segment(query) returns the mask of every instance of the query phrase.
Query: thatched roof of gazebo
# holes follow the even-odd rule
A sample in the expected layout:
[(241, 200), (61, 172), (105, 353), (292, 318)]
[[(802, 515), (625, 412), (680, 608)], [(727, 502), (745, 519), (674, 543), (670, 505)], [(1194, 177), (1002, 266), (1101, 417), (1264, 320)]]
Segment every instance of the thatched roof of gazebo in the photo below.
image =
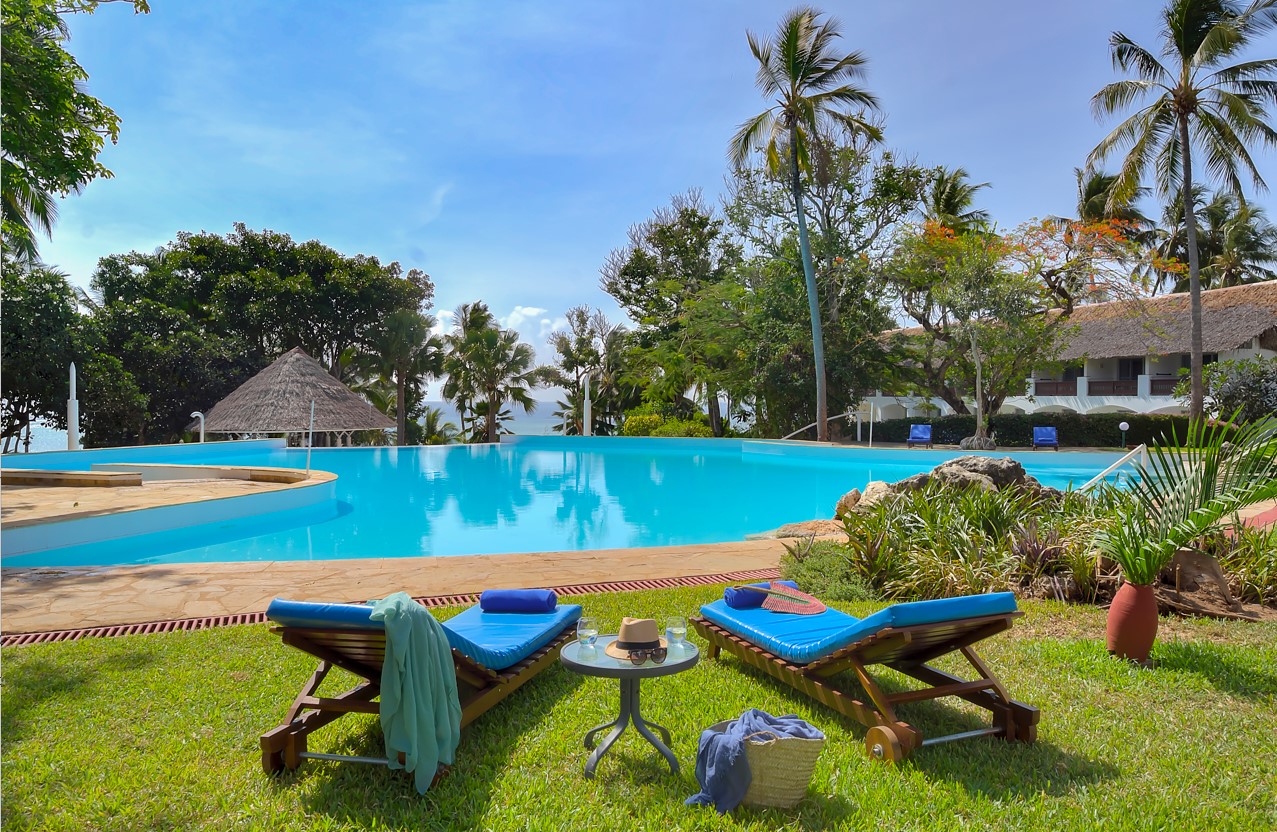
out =
[(255, 433), (304, 432), (309, 429), (311, 401), (315, 404), (314, 428), (315, 432), (332, 432), (393, 429), (395, 425), (391, 420), (326, 372), (323, 367), (300, 348), (294, 348), (280, 357), (217, 404), (206, 414), (205, 429), (207, 433)]

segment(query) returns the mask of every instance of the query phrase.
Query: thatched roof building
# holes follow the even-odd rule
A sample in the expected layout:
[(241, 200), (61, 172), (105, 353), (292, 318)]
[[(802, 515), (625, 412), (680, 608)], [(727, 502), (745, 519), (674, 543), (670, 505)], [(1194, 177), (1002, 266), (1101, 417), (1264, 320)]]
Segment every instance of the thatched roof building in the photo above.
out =
[[(1064, 348), (1059, 357), (1067, 361), (1191, 353), (1191, 328), (1188, 292), (1154, 297), (1075, 306), (1066, 329)], [(1277, 280), (1202, 292), (1203, 353), (1220, 353), (1244, 347), (1256, 337), (1262, 349), (1277, 350)], [(916, 326), (886, 331), (883, 338), (921, 336), (924, 328)]]
[(316, 433), (395, 429), (395, 423), (328, 373), (323, 367), (300, 348), (295, 348), (280, 357), (217, 404), (206, 414), (205, 429), (207, 433), (257, 433), (306, 432), (310, 426), (310, 407), (314, 400), (314, 429)]
[[(1148, 355), (1166, 355), (1191, 352), (1190, 298), (1187, 292), (1134, 301), (1119, 301), (1075, 307), (1070, 320), (1070, 335), (1061, 356), (1063, 360), (1094, 359)], [(1264, 348), (1277, 350), (1277, 282), (1270, 281), (1202, 292), (1202, 318), (1203, 352), (1216, 353), (1237, 349), (1257, 337)]]

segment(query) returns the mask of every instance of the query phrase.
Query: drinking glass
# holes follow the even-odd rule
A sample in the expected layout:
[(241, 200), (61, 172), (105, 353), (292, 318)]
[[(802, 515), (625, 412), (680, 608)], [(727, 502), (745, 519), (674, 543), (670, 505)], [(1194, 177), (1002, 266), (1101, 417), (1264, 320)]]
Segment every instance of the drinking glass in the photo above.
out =
[(687, 623), (685, 618), (680, 616), (672, 616), (667, 618), (666, 625), (666, 634), (669, 650), (674, 653), (682, 653), (686, 641), (687, 627)]
[(583, 617), (578, 620), (576, 630), (578, 642), (582, 650), (591, 651), (594, 649), (599, 631), (596, 618), (590, 617)]

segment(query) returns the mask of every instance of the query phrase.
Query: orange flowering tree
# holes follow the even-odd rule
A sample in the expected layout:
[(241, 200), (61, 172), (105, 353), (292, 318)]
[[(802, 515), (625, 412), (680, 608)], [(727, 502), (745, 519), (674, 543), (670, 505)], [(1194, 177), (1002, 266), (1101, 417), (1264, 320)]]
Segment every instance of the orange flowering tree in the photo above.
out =
[(932, 222), (903, 234), (884, 274), (901, 309), (918, 326), (893, 332), (891, 340), (911, 356), (902, 378), (913, 391), (942, 399), (957, 413), (970, 413), (968, 402), (975, 403), (978, 437), (986, 437), (987, 415), (997, 410), (1008, 396), (1021, 394), (1032, 370), (1055, 366), (1069, 330), (1069, 318), (1076, 304), (1139, 295), (1144, 288), (1135, 276), (1147, 255), (1128, 237), (1121, 221), (1088, 222), (1051, 220), (1028, 223), (1005, 235), (982, 233), (959, 234)]

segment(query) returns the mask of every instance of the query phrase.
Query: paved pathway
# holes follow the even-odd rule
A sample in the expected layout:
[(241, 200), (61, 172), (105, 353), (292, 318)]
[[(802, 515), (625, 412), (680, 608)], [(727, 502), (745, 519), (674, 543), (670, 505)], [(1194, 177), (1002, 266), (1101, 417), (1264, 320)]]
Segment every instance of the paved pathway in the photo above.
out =
[(361, 602), (402, 590), (414, 596), (472, 593), (491, 588), (538, 587), (704, 575), (775, 567), (786, 549), (779, 540), (635, 549), (450, 557), (155, 565), (67, 569), (0, 569), (0, 629), (5, 633), (40, 632), (76, 628), (260, 612), (277, 596), (300, 600)]

